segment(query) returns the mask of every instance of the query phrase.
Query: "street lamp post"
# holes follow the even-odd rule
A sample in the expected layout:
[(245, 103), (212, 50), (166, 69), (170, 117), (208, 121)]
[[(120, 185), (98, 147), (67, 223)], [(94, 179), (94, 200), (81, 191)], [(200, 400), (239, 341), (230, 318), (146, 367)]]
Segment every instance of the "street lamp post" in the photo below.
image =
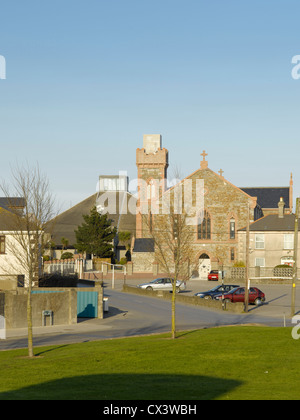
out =
[(246, 240), (246, 269), (245, 278), (246, 276), (245, 283), (245, 292), (244, 311), (248, 313), (249, 295), (249, 256), (250, 236), (250, 203), (248, 203), (247, 216)]
[(295, 313), (295, 300), (296, 290), (297, 270), (297, 262), (298, 242), (298, 226), (299, 210), (300, 198), (297, 198), (296, 201), (295, 221), (294, 234), (294, 258), (293, 256), (294, 261), (293, 270), (292, 286), (292, 290), (291, 311), (291, 316), (293, 317)]

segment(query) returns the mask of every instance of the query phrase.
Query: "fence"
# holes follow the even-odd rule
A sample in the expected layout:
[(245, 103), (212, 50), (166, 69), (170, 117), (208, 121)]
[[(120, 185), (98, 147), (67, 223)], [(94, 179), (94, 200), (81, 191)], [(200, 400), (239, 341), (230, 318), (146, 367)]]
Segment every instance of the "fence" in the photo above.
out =
[(93, 260), (77, 259), (69, 259), (67, 260), (58, 260), (48, 261), (44, 263), (44, 274), (58, 274), (64, 276), (73, 275), (77, 274), (80, 279), (87, 279), (92, 280), (101, 278), (102, 280), (104, 276), (112, 281), (112, 288), (114, 288), (116, 274), (122, 274), (125, 280), (127, 272), (126, 269), (126, 265), (111, 264), (106, 262), (97, 263), (98, 270), (94, 270), (93, 264)]
[[(77, 259), (71, 259), (67, 260), (57, 260), (49, 261), (44, 263), (44, 274), (59, 274), (64, 276), (77, 274), (79, 278), (86, 278), (91, 280), (96, 279), (101, 279), (105, 278), (111, 281), (113, 289), (114, 285), (117, 274), (119, 279), (121, 274), (124, 280), (128, 277), (133, 274), (132, 265), (129, 264), (129, 269), (124, 265), (111, 264), (103, 261), (97, 265), (98, 270), (95, 270), (93, 264), (93, 260)], [(282, 279), (288, 279), (292, 278), (293, 271), (293, 267), (249, 267), (249, 278), (255, 278)], [(246, 267), (223, 267), (224, 275), (225, 279), (240, 280), (245, 279), (246, 273)], [(300, 278), (300, 268), (297, 271), (297, 278)], [(156, 272), (151, 274), (158, 274), (157, 268)]]
[[(252, 278), (287, 279), (291, 279), (293, 275), (293, 267), (249, 267), (249, 277)], [(246, 275), (246, 267), (231, 267), (226, 270), (226, 278), (230, 278), (235, 280), (244, 279)], [(300, 268), (297, 271), (297, 278), (300, 278)]]
[(49, 274), (72, 275), (77, 274), (81, 274), (86, 271), (92, 271), (93, 267), (93, 260), (77, 259), (66, 259), (64, 260), (60, 260), (44, 261), (44, 273)]
[(126, 265), (114, 264), (103, 262), (102, 265), (102, 273), (105, 275), (111, 273), (111, 277), (112, 287), (113, 289), (115, 286), (115, 274), (116, 272), (121, 273), (119, 272), (123, 273), (124, 277), (125, 280), (126, 276)]

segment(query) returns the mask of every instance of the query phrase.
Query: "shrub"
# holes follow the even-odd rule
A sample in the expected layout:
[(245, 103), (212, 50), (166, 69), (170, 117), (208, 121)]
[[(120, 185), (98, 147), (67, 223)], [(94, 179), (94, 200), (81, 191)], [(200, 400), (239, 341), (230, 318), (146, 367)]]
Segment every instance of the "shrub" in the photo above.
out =
[(238, 262), (234, 263), (233, 267), (245, 267), (245, 263), (242, 261), (236, 261)]
[(61, 256), (61, 258), (62, 260), (67, 259), (73, 259), (74, 255), (70, 252), (64, 252)]

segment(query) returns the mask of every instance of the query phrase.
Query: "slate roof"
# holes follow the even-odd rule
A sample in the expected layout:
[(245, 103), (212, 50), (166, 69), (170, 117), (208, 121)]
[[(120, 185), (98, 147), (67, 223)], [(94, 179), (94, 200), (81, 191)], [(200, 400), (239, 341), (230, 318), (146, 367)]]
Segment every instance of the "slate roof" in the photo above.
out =
[[(267, 216), (263, 217), (250, 225), (250, 231), (288, 231), (293, 232), (295, 225), (295, 214), (285, 214), (283, 218), (279, 218), (277, 214), (267, 215)], [(246, 231), (246, 226), (245, 228), (239, 229), (239, 231)], [(300, 232), (300, 223), (298, 229)]]
[(290, 193), (289, 187), (268, 187), (246, 188), (242, 187), (244, 188), (239, 188), (252, 197), (257, 197), (257, 204), (263, 209), (269, 209), (278, 208), (278, 203), (282, 197), (285, 203), (285, 207), (289, 207), (289, 203)]
[(15, 231), (23, 228), (26, 229), (26, 227), (24, 223), (23, 225), (22, 219), (18, 218), (17, 219), (14, 217), (14, 213), (1, 207), (0, 208), (0, 231)]
[(0, 207), (5, 208), (3, 209), (20, 208), (24, 208), (25, 204), (25, 199), (20, 197), (0, 197)]
[[(57, 247), (61, 246), (61, 237), (68, 239), (70, 247), (76, 243), (76, 239), (75, 230), (84, 222), (83, 215), (89, 214), (91, 209), (97, 204), (98, 193), (96, 193), (56, 217), (52, 234), (52, 239)], [(118, 231), (130, 231), (131, 233), (135, 233), (136, 219), (135, 214), (128, 213), (120, 215), (119, 205), (117, 204), (115, 213), (108, 213), (108, 218), (112, 221), (112, 225), (118, 227)], [(114, 192), (116, 195), (116, 203), (123, 202), (123, 195), (125, 196), (124, 205), (125, 207), (132, 196), (131, 194), (122, 192), (118, 193)], [(121, 199), (118, 194), (122, 194)]]
[(154, 252), (154, 240), (151, 238), (137, 238), (135, 240), (133, 252)]

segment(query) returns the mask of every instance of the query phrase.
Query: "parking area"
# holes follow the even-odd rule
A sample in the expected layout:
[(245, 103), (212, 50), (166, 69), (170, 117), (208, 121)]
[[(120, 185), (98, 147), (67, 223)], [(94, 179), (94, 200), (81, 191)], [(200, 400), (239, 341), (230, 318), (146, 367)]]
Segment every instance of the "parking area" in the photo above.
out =
[[(259, 311), (260, 314), (266, 316), (279, 317), (283, 319), (290, 317), (291, 309), (291, 305), (292, 285), (290, 281), (290, 284), (251, 284), (251, 286), (255, 286), (265, 293), (266, 297), (266, 303), (258, 307), (251, 305), (249, 307), (249, 311)], [(195, 294), (195, 293), (207, 291), (211, 289), (215, 286), (222, 283), (218, 281), (189, 280), (185, 291), (181, 292), (191, 296)], [(296, 284), (296, 296), (295, 313), (300, 313), (300, 284)], [(144, 280), (134, 279), (126, 280), (126, 284), (133, 286), (147, 282)], [(124, 280), (118, 280), (114, 282), (114, 290), (122, 290)], [(244, 287), (244, 283), (236, 281), (232, 282), (224, 280), (224, 284), (232, 283)], [(106, 281), (103, 286), (111, 290), (112, 286), (111, 281)]]

